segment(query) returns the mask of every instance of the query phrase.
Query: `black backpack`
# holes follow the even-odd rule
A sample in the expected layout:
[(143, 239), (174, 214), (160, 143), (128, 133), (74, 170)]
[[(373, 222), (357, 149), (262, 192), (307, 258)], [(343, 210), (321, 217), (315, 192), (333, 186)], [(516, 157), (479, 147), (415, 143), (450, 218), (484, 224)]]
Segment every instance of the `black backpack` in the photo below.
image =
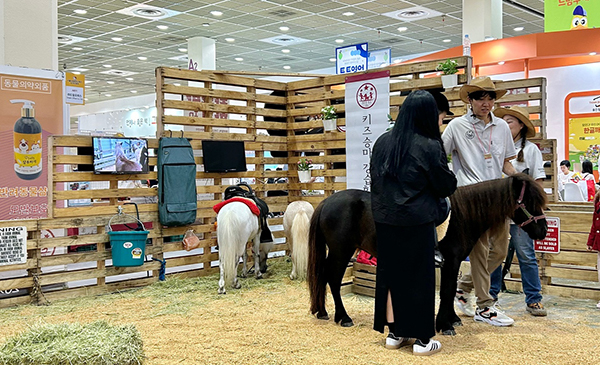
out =
[(170, 227), (187, 225), (192, 223), (196, 220), (197, 206), (196, 179), (196, 165), (191, 145), (186, 138), (168, 138), (162, 137), (159, 142), (158, 159), (158, 198), (159, 220), (161, 224)]

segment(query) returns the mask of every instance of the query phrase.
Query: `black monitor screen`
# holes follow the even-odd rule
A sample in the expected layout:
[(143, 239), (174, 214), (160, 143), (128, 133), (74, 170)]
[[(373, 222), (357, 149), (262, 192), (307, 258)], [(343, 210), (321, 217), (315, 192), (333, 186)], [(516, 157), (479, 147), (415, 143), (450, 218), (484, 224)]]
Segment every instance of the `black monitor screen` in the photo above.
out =
[(117, 174), (139, 174), (148, 172), (148, 156), (147, 141), (144, 139), (111, 137), (93, 137), (93, 143), (94, 153), (93, 160), (94, 172), (98, 174), (102, 173)]
[(238, 172), (247, 171), (245, 156), (245, 149), (243, 141), (227, 141), (203, 140), (202, 143), (203, 156), (204, 172)]

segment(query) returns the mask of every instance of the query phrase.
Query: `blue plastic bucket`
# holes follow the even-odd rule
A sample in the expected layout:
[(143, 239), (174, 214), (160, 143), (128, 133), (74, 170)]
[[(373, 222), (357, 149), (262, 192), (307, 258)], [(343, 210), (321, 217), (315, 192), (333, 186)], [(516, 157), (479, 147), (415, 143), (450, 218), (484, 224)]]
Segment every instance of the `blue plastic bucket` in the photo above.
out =
[(109, 234), (112, 254), (113, 266), (120, 267), (141, 266), (144, 262), (146, 241), (149, 231), (112, 231), (107, 233)]

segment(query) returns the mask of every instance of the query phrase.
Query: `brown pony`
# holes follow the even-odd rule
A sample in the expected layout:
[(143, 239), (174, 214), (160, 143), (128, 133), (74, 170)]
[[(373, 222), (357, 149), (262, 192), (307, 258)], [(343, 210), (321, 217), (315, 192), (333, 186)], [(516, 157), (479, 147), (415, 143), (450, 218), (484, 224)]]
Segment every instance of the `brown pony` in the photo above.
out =
[[(508, 217), (525, 230), (532, 239), (543, 239), (547, 232), (547, 225), (543, 211), (547, 203), (546, 193), (532, 178), (524, 174), (516, 174), (507, 178), (488, 181), (458, 188), (450, 198), (452, 211), (449, 227), (445, 237), (438, 245), (446, 261), (441, 271), (440, 305), (436, 321), (436, 330), (448, 335), (455, 334), (454, 327), (462, 324), (454, 310), (453, 301), (457, 286), (457, 277), (461, 262), (467, 257), (480, 236), (489, 229), (501, 229)], [(353, 322), (346, 312), (342, 302), (340, 292), (341, 282), (349, 261), (357, 248), (376, 256), (376, 234), (371, 210), (370, 193), (359, 190), (345, 190), (334, 194), (321, 202), (312, 216), (309, 237), (309, 256), (308, 277), (311, 305), (311, 312), (321, 319), (329, 319), (325, 306), (326, 285), (329, 284), (335, 304), (335, 321), (345, 327), (353, 326)]]

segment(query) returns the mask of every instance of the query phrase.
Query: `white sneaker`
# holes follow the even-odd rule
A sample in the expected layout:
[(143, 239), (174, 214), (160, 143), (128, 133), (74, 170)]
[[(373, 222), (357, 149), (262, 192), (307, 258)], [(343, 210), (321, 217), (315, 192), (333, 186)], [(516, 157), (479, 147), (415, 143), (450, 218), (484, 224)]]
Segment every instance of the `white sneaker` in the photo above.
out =
[(494, 326), (510, 326), (514, 323), (513, 319), (507, 316), (500, 310), (496, 306), (491, 308), (487, 307), (481, 309), (477, 308), (474, 318), (475, 322), (482, 322), (490, 324)]
[(465, 293), (462, 289), (457, 289), (455, 297), (455, 304), (465, 315), (470, 317), (474, 317), (475, 311), (474, 296), (469, 293)]
[(393, 334), (389, 333), (387, 338), (386, 339), (385, 347), (388, 349), (398, 349), (409, 344), (410, 340), (409, 338), (397, 337)]
[(597, 308), (600, 309), (600, 300), (597, 304)]
[(418, 338), (413, 345), (413, 354), (419, 356), (426, 356), (431, 355), (440, 351), (441, 349), (441, 343), (436, 340), (430, 339), (429, 343), (423, 344)]

